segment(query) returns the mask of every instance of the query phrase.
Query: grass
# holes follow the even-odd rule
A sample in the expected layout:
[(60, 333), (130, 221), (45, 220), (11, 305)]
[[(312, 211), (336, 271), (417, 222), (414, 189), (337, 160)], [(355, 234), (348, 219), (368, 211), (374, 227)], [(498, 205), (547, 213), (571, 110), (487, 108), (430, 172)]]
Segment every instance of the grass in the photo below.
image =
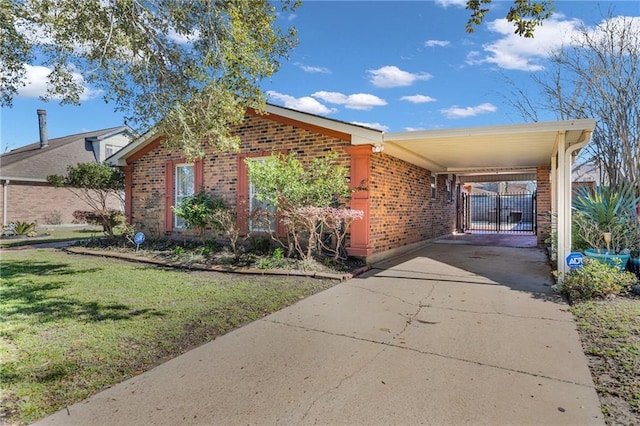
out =
[(576, 319), (584, 351), (588, 358), (591, 371), (598, 393), (607, 424), (638, 424), (640, 420), (640, 299), (618, 299), (613, 301), (593, 301), (576, 304), (571, 309)]
[(39, 236), (35, 237), (18, 236), (12, 237), (3, 237), (0, 241), (0, 248), (5, 248), (22, 246), (37, 243), (44, 243), (68, 241), (83, 239), (104, 235), (101, 227), (97, 227), (90, 225), (80, 225), (82, 226), (66, 227), (67, 226), (59, 227), (54, 226), (50, 227), (38, 227), (36, 230)]
[(52, 249), (2, 251), (0, 276), (0, 423), (23, 424), (30, 423), (111, 385), (138, 374), (162, 361), (175, 356), (246, 323), (255, 320), (314, 293), (332, 286), (336, 282), (297, 277), (238, 276), (209, 272), (196, 272), (169, 270), (111, 259), (73, 255)]

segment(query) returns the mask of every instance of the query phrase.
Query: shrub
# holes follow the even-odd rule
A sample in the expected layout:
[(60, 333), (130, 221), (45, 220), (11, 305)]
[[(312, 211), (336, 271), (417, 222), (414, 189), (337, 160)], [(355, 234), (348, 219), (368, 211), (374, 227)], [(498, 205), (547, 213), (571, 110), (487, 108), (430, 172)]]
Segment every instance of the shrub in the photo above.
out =
[(209, 196), (204, 189), (200, 189), (197, 193), (189, 197), (182, 199), (173, 209), (174, 213), (180, 218), (184, 220), (185, 226), (189, 229), (199, 228), (204, 238), (204, 230), (210, 225), (221, 231), (221, 226), (218, 222), (210, 220), (212, 215), (216, 210), (225, 208), (224, 200), (218, 197)]
[(14, 230), (17, 235), (27, 235), (32, 232), (35, 232), (36, 224), (33, 222), (27, 222), (18, 221), (14, 222)]
[(59, 210), (55, 210), (50, 213), (46, 215), (45, 216), (44, 220), (46, 224), (51, 225), (58, 225), (62, 224), (62, 214)]
[(84, 222), (95, 225), (101, 225), (104, 232), (110, 235), (113, 235), (113, 229), (124, 222), (124, 218), (123, 213), (117, 210), (95, 211), (78, 211), (73, 212), (74, 220), (80, 223)]
[(561, 277), (559, 291), (567, 297), (571, 303), (577, 301), (614, 296), (625, 293), (636, 283), (636, 279), (634, 275), (625, 271), (619, 271), (617, 267), (608, 265), (593, 259), (586, 258), (583, 265), (579, 268), (574, 269)]

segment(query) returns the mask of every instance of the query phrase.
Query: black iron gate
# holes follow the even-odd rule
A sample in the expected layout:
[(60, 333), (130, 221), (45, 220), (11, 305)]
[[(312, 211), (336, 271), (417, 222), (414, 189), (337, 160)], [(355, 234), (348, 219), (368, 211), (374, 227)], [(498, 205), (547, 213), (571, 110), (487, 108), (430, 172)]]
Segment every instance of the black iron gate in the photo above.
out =
[(462, 230), (466, 232), (479, 231), (502, 233), (531, 234), (536, 232), (536, 193), (522, 192), (524, 193), (496, 193), (462, 194)]

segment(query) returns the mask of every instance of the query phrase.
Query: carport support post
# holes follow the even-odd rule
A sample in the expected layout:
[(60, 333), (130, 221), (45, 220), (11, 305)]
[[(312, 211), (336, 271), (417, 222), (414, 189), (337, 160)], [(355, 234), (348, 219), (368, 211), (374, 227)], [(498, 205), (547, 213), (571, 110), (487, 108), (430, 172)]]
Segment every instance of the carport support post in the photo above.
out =
[[(557, 159), (556, 188), (555, 194), (557, 211), (557, 238), (558, 242), (557, 253), (558, 258), (557, 261), (558, 272), (564, 274), (567, 270), (565, 261), (566, 257), (570, 251), (570, 236), (568, 243), (566, 239), (567, 234), (566, 229), (568, 224), (570, 235), (570, 209), (568, 221), (567, 218), (567, 206), (565, 201), (566, 189), (565, 191), (566, 181), (566, 177), (565, 150), (566, 141), (564, 130), (557, 133), (557, 150), (556, 155)], [(569, 182), (570, 180), (570, 167), (569, 169)]]
[(557, 178), (558, 186), (557, 191), (558, 197), (558, 271), (563, 274), (567, 272), (568, 268), (566, 264), (566, 259), (571, 250), (572, 235), (571, 231), (572, 217), (572, 166), (573, 154), (588, 144), (591, 138), (592, 131), (585, 131), (578, 140), (577, 142), (572, 145), (566, 146), (565, 132), (558, 132), (558, 148), (557, 153), (558, 169)]

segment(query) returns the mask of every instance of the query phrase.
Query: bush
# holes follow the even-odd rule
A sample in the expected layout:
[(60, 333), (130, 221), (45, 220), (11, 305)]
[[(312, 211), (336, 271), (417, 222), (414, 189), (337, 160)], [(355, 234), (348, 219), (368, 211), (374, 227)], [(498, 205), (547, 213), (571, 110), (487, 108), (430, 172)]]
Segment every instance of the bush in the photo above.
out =
[(111, 235), (113, 234), (113, 228), (123, 223), (124, 223), (124, 217), (121, 211), (115, 210), (109, 210), (105, 211), (73, 211), (74, 220), (80, 223), (87, 223), (95, 225), (99, 225), (103, 227), (103, 231)]
[(58, 225), (62, 224), (62, 214), (59, 210), (55, 210), (50, 213), (46, 215), (44, 219), (46, 224), (51, 225)]
[(14, 223), (14, 230), (17, 235), (27, 235), (27, 237), (29, 233), (35, 232), (36, 224), (33, 222), (27, 222), (17, 221), (15, 222)]
[(636, 284), (636, 279), (633, 274), (625, 271), (619, 271), (617, 267), (608, 265), (593, 259), (585, 258), (583, 266), (572, 270), (561, 277), (559, 289), (561, 293), (567, 297), (571, 303), (576, 301), (589, 300), (595, 298), (604, 298), (617, 295), (628, 292), (632, 285)]
[(221, 225), (215, 221), (211, 221), (212, 214), (217, 210), (224, 209), (225, 205), (224, 200), (218, 197), (210, 196), (204, 189), (200, 189), (197, 193), (182, 200), (173, 208), (174, 214), (184, 220), (185, 226), (189, 229), (200, 228), (203, 234), (208, 225), (211, 225), (221, 231)]

